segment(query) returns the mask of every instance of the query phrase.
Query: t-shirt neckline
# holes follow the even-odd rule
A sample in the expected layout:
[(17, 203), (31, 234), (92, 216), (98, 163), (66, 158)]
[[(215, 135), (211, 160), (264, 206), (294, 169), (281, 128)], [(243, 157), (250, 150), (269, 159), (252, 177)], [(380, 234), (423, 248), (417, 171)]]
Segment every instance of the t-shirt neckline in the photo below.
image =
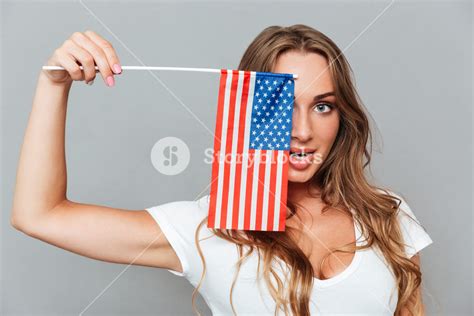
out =
[[(325, 288), (333, 285), (345, 279), (351, 275), (359, 266), (364, 253), (364, 252), (359, 250), (355, 251), (354, 255), (351, 261), (345, 269), (341, 272), (334, 276), (330, 278), (321, 280), (316, 277), (313, 277), (314, 286), (318, 288)], [(353, 217), (353, 222), (355, 234), (356, 244), (358, 246), (362, 245), (361, 236), (361, 231), (357, 222)], [(350, 211), (354, 214), (353, 210)]]

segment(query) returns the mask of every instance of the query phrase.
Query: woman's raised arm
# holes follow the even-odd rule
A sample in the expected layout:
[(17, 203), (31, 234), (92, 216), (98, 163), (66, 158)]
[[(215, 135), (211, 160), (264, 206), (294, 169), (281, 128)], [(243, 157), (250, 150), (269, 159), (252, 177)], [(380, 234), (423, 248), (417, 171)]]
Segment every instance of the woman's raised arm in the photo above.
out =
[[(181, 271), (181, 266), (178, 258), (158, 226), (146, 210), (127, 210), (74, 202), (67, 199), (67, 172), (65, 156), (65, 127), (68, 96), (73, 81), (82, 81), (91, 82), (96, 76), (96, 64), (105, 83), (109, 86), (114, 86), (114, 75), (121, 72), (119, 60), (115, 51), (111, 44), (94, 32), (88, 31), (82, 33), (76, 32), (57, 49), (47, 62), (48, 65), (64, 67), (67, 71), (55, 70), (42, 70), (40, 73), (19, 159), (11, 216), (12, 226), (28, 235), (62, 248), (91, 258), (110, 262), (151, 266)], [(84, 66), (82, 71), (78, 65)]]

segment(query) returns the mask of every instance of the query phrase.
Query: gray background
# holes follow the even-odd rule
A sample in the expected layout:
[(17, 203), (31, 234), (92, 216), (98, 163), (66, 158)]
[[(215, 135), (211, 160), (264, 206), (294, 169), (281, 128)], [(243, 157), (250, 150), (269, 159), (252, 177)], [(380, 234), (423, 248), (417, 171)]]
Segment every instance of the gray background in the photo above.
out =
[[(111, 3), (92, 1), (84, 2), (93, 12), (129, 49), (125, 48), (80, 2), (11, 2), (2, 2), (2, 29), (1, 180), (2, 238), (1, 313), (8, 315), (78, 315), (125, 267), (82, 257), (26, 236), (10, 227), (9, 220), (18, 157), (39, 71), (53, 50), (75, 31), (95, 30), (114, 44), (124, 65), (140, 65), (136, 57), (148, 65), (223, 68), (235, 68), (247, 45), (265, 26), (304, 23), (319, 29), (330, 37), (343, 49), (388, 5), (388, 1), (267, 2), (121, 2)], [(472, 312), (472, 8), (471, 2), (413, 2), (401, 1), (389, 8), (345, 53), (355, 73), (357, 88), (377, 127), (372, 169), (374, 181), (403, 193), (411, 207), (434, 241), (422, 254), (426, 305), (430, 314), (467, 315)], [(77, 82), (73, 86), (68, 107), (67, 132), (68, 195), (73, 200), (123, 208), (138, 209), (175, 200), (193, 199), (210, 183), (210, 165), (204, 163), (204, 150), (213, 145), (210, 133), (148, 72), (126, 72), (118, 78), (116, 87), (109, 89), (99, 77), (92, 87)], [(140, 315), (191, 314), (191, 285), (166, 271), (147, 267), (131, 266), (83, 315)], [(213, 132), (219, 75), (206, 73), (155, 72), (156, 76)], [(151, 164), (150, 151), (155, 142), (166, 136), (180, 137), (191, 149), (191, 163), (182, 174), (170, 177), (158, 173)], [(199, 308), (210, 314), (201, 299)]]

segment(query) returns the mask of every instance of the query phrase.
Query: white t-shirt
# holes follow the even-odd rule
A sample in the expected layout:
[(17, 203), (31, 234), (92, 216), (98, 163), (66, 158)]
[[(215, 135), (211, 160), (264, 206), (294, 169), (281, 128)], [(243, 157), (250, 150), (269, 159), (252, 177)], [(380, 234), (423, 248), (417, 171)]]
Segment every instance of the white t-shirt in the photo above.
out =
[[(392, 315), (395, 310), (398, 298), (396, 282), (382, 254), (375, 247), (357, 251), (346, 269), (332, 278), (321, 280), (314, 278), (310, 307), (311, 315)], [(183, 269), (183, 273), (167, 269), (171, 273), (185, 278), (196, 288), (202, 273), (202, 262), (195, 244), (195, 231), (198, 225), (208, 214), (209, 194), (196, 201), (176, 201), (146, 208), (158, 224), (179, 258)], [(200, 292), (214, 315), (232, 315), (229, 295), (235, 269), (234, 265), (239, 258), (237, 248), (234, 244), (213, 235), (205, 222), (199, 234), (200, 245), (206, 260), (207, 270)], [(243, 264), (234, 288), (233, 299), (234, 306), (238, 315), (273, 315), (276, 305), (267, 288), (263, 279), (257, 282), (257, 268), (258, 256), (255, 251)], [(410, 257), (433, 242), (431, 238), (418, 223), (412, 220), (416, 218), (404, 199), (390, 191), (403, 201), (400, 207), (399, 218), (406, 247), (407, 256)], [(355, 225), (357, 244), (363, 243), (359, 227)], [(278, 268), (287, 269), (286, 265), (274, 265)], [(284, 280), (283, 270), (279, 270), (280, 278)]]

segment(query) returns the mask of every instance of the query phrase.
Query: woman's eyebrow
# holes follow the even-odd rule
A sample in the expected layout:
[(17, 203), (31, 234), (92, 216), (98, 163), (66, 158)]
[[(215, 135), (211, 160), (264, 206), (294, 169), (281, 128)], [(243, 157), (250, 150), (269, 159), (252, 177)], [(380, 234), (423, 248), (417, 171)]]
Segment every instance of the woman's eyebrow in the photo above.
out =
[[(323, 99), (326, 97), (330, 96), (334, 96), (335, 94), (332, 90), (331, 92), (323, 93), (325, 94), (316, 95), (313, 100), (316, 101)], [(294, 95), (293, 98), (294, 99), (298, 98)]]
[(326, 98), (324, 97), (333, 96), (336, 94), (332, 91), (330, 92), (328, 92), (323, 94), (317, 95), (314, 97), (314, 101), (316, 101)]

